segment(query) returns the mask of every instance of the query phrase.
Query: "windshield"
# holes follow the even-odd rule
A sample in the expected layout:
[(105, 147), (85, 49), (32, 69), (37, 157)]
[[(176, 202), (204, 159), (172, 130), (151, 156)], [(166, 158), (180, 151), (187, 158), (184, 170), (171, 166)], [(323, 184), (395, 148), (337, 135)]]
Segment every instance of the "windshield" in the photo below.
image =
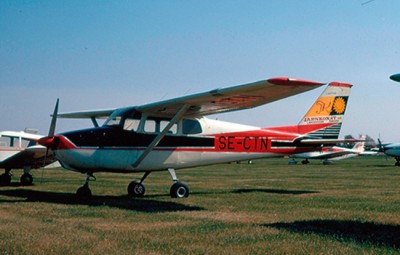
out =
[(102, 126), (119, 126), (124, 128), (125, 129), (132, 129), (136, 127), (135, 123), (139, 123), (141, 116), (142, 115), (133, 108), (122, 108), (124, 109), (119, 109), (113, 112), (105, 122)]

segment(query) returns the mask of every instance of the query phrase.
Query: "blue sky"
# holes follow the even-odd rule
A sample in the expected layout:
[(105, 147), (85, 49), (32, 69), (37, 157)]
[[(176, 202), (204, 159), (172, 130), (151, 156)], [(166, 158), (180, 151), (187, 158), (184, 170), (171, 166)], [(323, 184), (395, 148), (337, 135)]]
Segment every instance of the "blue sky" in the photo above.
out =
[[(63, 1), (0, 1), (0, 129), (1, 130), (22, 130), (26, 127), (37, 128), (41, 134), (47, 134), (52, 112), (56, 99), (60, 97), (60, 111), (64, 112), (138, 105), (189, 94), (281, 76), (300, 78), (324, 82), (341, 81), (354, 84), (341, 136), (367, 134), (375, 138), (381, 137), (385, 142), (400, 141), (400, 119), (397, 115), (400, 108), (400, 84), (392, 81), (388, 78), (391, 74), (400, 73), (400, 0), (376, 0), (364, 5), (367, 0), (352, 0), (300, 1), (296, 0), (242, 1)], [(235, 122), (265, 127), (283, 125), (296, 124), (324, 89), (320, 88), (300, 95), (254, 109), (209, 117)], [(57, 128), (59, 132), (92, 126), (90, 121), (59, 120)]]

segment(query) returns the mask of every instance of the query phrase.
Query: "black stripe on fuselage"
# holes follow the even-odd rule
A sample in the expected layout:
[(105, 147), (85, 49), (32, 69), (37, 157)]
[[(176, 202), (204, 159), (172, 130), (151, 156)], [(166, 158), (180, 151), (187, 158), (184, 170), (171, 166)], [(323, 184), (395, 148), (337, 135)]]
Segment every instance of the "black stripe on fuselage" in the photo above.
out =
[[(121, 129), (117, 127), (101, 127), (97, 128), (68, 132), (62, 134), (78, 147), (146, 147), (153, 141), (157, 134), (145, 133), (138, 133)], [(167, 134), (159, 143), (156, 147), (214, 147), (214, 138), (210, 137), (203, 137), (183, 136)]]

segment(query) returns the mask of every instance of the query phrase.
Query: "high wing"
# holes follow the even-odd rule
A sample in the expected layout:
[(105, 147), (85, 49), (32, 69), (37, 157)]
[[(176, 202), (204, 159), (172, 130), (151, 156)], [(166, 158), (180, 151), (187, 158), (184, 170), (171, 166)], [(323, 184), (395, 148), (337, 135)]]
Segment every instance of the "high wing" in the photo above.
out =
[(224, 88), (177, 98), (139, 106), (137, 108), (140, 112), (150, 115), (160, 117), (173, 117), (185, 104), (189, 107), (184, 116), (189, 117), (203, 116), (213, 114), (251, 108), (261, 105), (269, 103), (313, 89), (323, 85), (324, 83), (280, 77), (232, 87)]
[[(156, 117), (160, 117), (171, 118), (177, 114), (184, 106), (188, 107), (182, 117), (194, 117), (245, 109), (252, 108), (264, 104), (270, 103), (281, 99), (308, 91), (323, 85), (324, 83), (284, 77), (279, 77), (247, 84), (213, 90), (206, 92), (190, 95), (143, 105), (135, 107), (137, 110), (145, 114)], [(92, 122), (96, 118), (106, 118), (116, 109), (108, 109), (107, 110), (72, 112), (74, 113), (60, 113), (56, 117), (65, 118), (91, 118)]]
[[(46, 147), (40, 145), (31, 146), (26, 148), (18, 153), (6, 159), (0, 163), (0, 167), (5, 168), (23, 168), (28, 165), (34, 168), (38, 168), (51, 163), (55, 161), (52, 155), (46, 155)], [(46, 162), (43, 161), (46, 157)]]
[(61, 113), (57, 114), (57, 117), (60, 118), (85, 118), (83, 119), (90, 118), (98, 118), (103, 119), (108, 117), (112, 112), (116, 110), (117, 109), (103, 109), (105, 110), (101, 110), (81, 111), (77, 112)]

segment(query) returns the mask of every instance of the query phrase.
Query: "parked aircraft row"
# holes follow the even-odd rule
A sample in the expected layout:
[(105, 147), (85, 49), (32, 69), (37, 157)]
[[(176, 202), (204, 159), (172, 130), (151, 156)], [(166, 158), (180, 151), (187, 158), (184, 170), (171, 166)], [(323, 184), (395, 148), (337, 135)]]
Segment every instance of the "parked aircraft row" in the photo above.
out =
[(319, 150), (308, 152), (293, 154), (288, 157), (293, 158), (289, 162), (289, 164), (297, 164), (296, 158), (305, 159), (301, 161), (302, 164), (306, 164), (310, 163), (308, 159), (319, 159), (323, 160), (323, 164), (328, 165), (326, 164), (331, 164), (331, 160), (339, 160), (346, 159), (362, 155), (374, 155), (378, 153), (377, 151), (365, 151), (365, 136), (362, 136), (354, 145), (352, 148), (348, 148), (336, 146), (323, 146)]
[[(144, 172), (143, 178), (133, 181), (128, 186), (128, 194), (133, 197), (139, 197), (145, 195), (145, 187), (143, 183), (151, 172), (169, 170), (173, 183), (170, 190), (171, 197), (188, 197), (190, 187), (178, 180), (175, 170), (183, 168), (272, 157), (280, 157), (290, 155), (306, 155), (305, 153), (321, 153), (323, 147), (346, 141), (338, 139), (349, 98), (352, 84), (331, 81), (297, 125), (264, 128), (209, 119), (208, 115), (252, 108), (305, 92), (324, 85), (324, 83), (283, 77), (279, 77), (252, 83), (215, 90), (148, 104), (115, 109), (65, 113), (58, 114), (58, 99), (53, 113), (48, 136), (44, 137), (25, 133), (0, 135), (4, 137), (13, 137), (8, 144), (4, 144), (5, 148), (0, 148), (2, 155), (0, 165), (5, 171), (0, 180), (9, 182), (10, 168), (25, 168), (21, 183), (29, 184), (33, 182), (29, 170), (58, 160), (64, 168), (86, 174), (84, 185), (77, 190), (77, 196), (84, 198), (92, 196), (89, 183), (95, 172), (119, 172), (123, 173)], [(94, 128), (55, 134), (57, 118), (90, 118), (94, 124)], [(30, 141), (25, 147), (14, 142), (18, 140)], [(106, 119), (103, 125), (99, 126), (97, 119)], [(337, 153), (338, 148), (330, 147), (331, 152)]]

